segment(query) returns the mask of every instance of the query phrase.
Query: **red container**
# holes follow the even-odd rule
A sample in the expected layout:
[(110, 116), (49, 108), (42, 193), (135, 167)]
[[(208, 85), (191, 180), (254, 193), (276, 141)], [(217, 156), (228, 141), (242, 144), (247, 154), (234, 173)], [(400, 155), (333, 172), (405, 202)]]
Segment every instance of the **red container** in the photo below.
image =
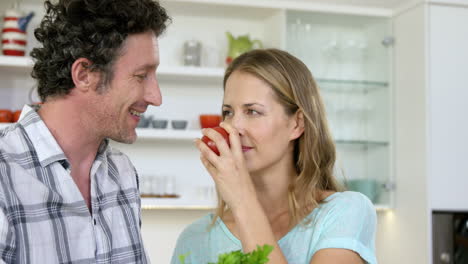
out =
[(219, 126), (220, 123), (222, 119), (222, 116), (220, 115), (208, 114), (203, 114), (199, 116), (201, 129), (202, 128), (211, 128)]
[(4, 109), (0, 109), (0, 123), (9, 123), (13, 121), (13, 114), (10, 110)]

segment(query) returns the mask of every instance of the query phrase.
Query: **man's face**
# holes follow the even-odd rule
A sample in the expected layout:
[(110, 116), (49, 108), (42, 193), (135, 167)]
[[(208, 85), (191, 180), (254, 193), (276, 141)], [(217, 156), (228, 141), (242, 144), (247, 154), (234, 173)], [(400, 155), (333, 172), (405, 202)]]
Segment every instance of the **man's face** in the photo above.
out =
[(112, 80), (103, 88), (104, 92), (100, 94), (96, 93), (95, 99), (93, 103), (97, 118), (95, 126), (99, 135), (109, 138), (118, 142), (127, 143), (133, 143), (136, 139), (136, 134), (135, 129), (140, 119), (140, 115), (146, 111), (148, 105), (160, 106), (162, 102), (161, 92), (159, 86), (156, 76), (156, 69), (159, 64), (159, 52), (158, 41), (154, 33), (150, 32), (142, 33), (129, 35), (123, 45), (123, 49), (120, 56), (114, 64)]

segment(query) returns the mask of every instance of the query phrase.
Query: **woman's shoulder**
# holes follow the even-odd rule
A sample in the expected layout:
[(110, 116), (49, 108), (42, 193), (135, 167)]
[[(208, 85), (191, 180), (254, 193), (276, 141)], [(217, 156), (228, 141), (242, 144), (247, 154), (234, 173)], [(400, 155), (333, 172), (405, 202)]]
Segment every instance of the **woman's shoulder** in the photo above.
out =
[(312, 255), (320, 249), (331, 248), (342, 248), (351, 250), (356, 252), (368, 263), (376, 263), (375, 256), (375, 237), (377, 220), (376, 215), (376, 211), (370, 200), (364, 195), (358, 192), (347, 191), (343, 192), (337, 192), (327, 197), (313, 213), (313, 224), (308, 229), (317, 239), (311, 251)]
[[(208, 240), (209, 234), (208, 234), (211, 221), (212, 218), (210, 214), (208, 214), (196, 220), (184, 228), (184, 229), (178, 237), (176, 245), (174, 249), (171, 264), (179, 264), (179, 257), (183, 255), (188, 255), (188, 259), (193, 259), (198, 257), (198, 254), (204, 254), (203, 249), (200, 245), (206, 245)], [(199, 263), (197, 262), (188, 261), (188, 263)]]
[(342, 192), (336, 192), (332, 194), (325, 198), (318, 208), (311, 213), (311, 215), (319, 215), (327, 219), (333, 219), (337, 217), (344, 217), (346, 218), (350, 217), (354, 219), (360, 219), (370, 217), (372, 217), (376, 214), (375, 209), (371, 201), (364, 195), (362, 193), (350, 191), (346, 191)]
[(179, 240), (187, 241), (188, 240), (194, 240), (196, 241), (201, 239), (208, 234), (212, 220), (213, 215), (214, 214), (210, 213), (196, 220), (187, 226), (186, 226), (182, 232), (179, 237)]
[(369, 208), (373, 208), (372, 202), (363, 194), (359, 192), (349, 191), (342, 192), (336, 192), (330, 195), (324, 199), (323, 207), (352, 207)]

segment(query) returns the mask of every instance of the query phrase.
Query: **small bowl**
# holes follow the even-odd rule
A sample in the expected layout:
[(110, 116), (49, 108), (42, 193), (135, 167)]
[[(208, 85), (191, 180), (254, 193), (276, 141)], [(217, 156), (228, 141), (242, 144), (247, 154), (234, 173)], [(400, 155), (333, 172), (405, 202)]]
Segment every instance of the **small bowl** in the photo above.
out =
[(172, 120), (171, 123), (173, 129), (176, 129), (181, 130), (186, 128), (187, 126), (187, 120)]
[(163, 129), (167, 128), (168, 120), (164, 119), (156, 119), (152, 121), (152, 124), (153, 128), (159, 129)]
[(151, 123), (152, 119), (152, 116), (146, 117), (143, 115), (140, 118), (140, 120), (137, 126), (139, 128), (148, 128)]

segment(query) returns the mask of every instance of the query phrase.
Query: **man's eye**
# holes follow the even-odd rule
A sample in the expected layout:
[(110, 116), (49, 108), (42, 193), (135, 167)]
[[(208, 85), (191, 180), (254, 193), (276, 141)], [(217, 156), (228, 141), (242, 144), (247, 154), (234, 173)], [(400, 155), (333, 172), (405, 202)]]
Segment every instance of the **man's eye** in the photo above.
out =
[(136, 77), (142, 80), (146, 79), (147, 75), (148, 74), (138, 74), (134, 76), (136, 76)]

